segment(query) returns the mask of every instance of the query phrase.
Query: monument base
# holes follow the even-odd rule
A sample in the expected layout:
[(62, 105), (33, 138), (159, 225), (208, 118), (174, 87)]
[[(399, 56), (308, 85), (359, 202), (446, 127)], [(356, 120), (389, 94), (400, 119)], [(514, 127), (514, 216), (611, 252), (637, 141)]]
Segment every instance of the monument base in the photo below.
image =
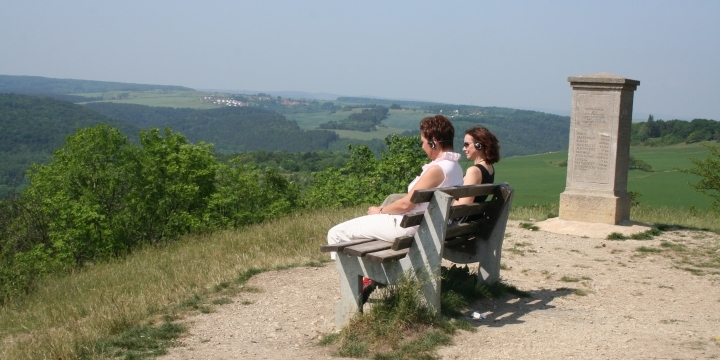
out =
[(560, 198), (559, 219), (563, 220), (587, 222), (601, 223), (613, 225), (625, 224), (630, 221), (630, 196), (626, 193), (622, 196), (616, 196), (612, 193), (608, 194), (592, 192), (575, 192), (567, 190), (560, 194)]
[(627, 237), (650, 230), (652, 226), (647, 224), (631, 221), (626, 224), (619, 225), (615, 225), (600, 223), (592, 223), (575, 221), (561, 220), (558, 218), (550, 218), (544, 221), (535, 223), (541, 230), (553, 233), (570, 235), (596, 239), (606, 239), (613, 233), (618, 233)]

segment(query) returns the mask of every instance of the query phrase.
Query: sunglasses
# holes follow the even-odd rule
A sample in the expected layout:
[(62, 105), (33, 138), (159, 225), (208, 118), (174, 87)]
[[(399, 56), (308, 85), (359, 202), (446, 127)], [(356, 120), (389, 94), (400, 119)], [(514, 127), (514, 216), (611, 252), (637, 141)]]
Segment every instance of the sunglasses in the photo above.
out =
[(474, 145), (472, 143), (464, 142), (463, 144), (463, 148), (466, 148), (470, 146), (470, 145)]

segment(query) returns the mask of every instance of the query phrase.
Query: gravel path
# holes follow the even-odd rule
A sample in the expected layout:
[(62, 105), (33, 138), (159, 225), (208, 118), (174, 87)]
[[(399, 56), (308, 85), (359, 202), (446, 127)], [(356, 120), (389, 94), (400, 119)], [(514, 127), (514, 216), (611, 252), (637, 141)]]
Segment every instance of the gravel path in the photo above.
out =
[[(505, 282), (531, 293), (531, 298), (507, 298), (482, 301), (472, 305), (467, 313), (478, 311), (486, 316), (479, 321), (466, 318), (477, 327), (477, 332), (459, 332), (453, 345), (441, 348), (438, 352), (443, 359), (574, 359), (689, 359), (720, 358), (720, 274), (693, 275), (675, 260), (657, 253), (636, 251), (641, 246), (660, 249), (662, 241), (687, 245), (718, 240), (718, 234), (693, 231), (672, 231), (648, 241), (611, 241), (525, 230), (512, 221), (508, 223), (502, 261), (508, 269), (500, 272)], [(333, 263), (321, 268), (302, 268), (259, 274), (245, 285), (259, 288), (261, 292), (243, 292), (229, 304), (217, 307), (215, 312), (185, 318), (190, 330), (180, 347), (170, 349), (165, 359), (334, 359), (331, 348), (317, 346), (318, 338), (333, 330), (333, 304), (338, 297), (337, 275)]]

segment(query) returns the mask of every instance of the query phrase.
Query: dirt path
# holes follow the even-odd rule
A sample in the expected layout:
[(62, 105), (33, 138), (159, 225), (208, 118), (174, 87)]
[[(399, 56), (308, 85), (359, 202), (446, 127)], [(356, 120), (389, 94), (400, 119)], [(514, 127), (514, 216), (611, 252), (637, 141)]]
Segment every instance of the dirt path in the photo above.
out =
[[(468, 320), (477, 327), (477, 332), (461, 332), (455, 339), (455, 344), (438, 350), (443, 359), (555, 359), (559, 358), (636, 359), (689, 359), (720, 358), (720, 274), (698, 276), (678, 268), (677, 262), (655, 252), (637, 252), (638, 247), (659, 248), (662, 241), (685, 245), (718, 239), (718, 234), (690, 231), (667, 232), (649, 241), (612, 241), (526, 230), (518, 227), (518, 222), (509, 222), (503, 253), (503, 262), (507, 268), (500, 273), (506, 282), (531, 293), (531, 298), (507, 298), (473, 304), (468, 310), (483, 313), (487, 317), (481, 321)], [(217, 312), (186, 318), (190, 330), (181, 347), (173, 348), (162, 359), (333, 359), (328, 348), (316, 345), (319, 337), (333, 330), (333, 303), (338, 297), (337, 275), (333, 263), (321, 268), (302, 268), (261, 274), (252, 278), (246, 285), (261, 288), (261, 293), (244, 292), (229, 304), (217, 307)]]

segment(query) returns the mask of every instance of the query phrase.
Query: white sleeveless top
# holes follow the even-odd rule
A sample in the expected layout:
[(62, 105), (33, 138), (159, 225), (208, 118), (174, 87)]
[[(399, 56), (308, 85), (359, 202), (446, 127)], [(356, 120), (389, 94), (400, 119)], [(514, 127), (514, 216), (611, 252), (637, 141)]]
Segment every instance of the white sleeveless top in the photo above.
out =
[[(463, 183), (463, 171), (458, 162), (461, 156), (459, 153), (445, 152), (439, 157), (428, 164), (423, 165), (421, 174), (412, 181), (408, 186), (408, 194), (423, 174), (431, 167), (436, 165), (440, 167), (446, 177), (438, 187), (444, 187), (461, 186)], [(394, 215), (398, 220), (398, 224), (404, 214), (420, 211), (424, 211), (427, 207), (429, 203), (422, 203), (416, 205), (414, 208), (403, 214), (396, 214)]]

